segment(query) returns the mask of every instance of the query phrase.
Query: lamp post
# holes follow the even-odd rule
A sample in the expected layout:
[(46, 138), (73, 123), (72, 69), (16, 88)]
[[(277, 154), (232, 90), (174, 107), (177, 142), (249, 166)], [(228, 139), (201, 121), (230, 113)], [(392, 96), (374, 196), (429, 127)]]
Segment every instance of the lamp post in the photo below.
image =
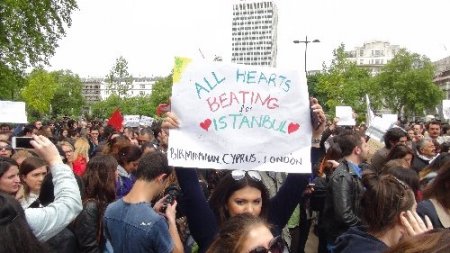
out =
[(321, 41), (317, 39), (311, 40), (313, 41), (309, 40), (308, 41), (308, 37), (306, 35), (305, 40), (295, 40), (292, 42), (296, 44), (303, 43), (305, 44), (305, 74), (307, 74), (307, 69), (306, 65), (307, 61), (307, 52), (308, 44), (312, 42), (313, 43), (318, 43)]

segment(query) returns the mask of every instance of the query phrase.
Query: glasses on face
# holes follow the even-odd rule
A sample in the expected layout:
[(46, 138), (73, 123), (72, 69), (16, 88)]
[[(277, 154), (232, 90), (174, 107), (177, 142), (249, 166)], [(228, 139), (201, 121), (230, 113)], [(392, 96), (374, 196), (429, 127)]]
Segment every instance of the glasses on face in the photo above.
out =
[(12, 147), (8, 145), (4, 146), (0, 146), (0, 150), (11, 151), (12, 149)]
[(249, 253), (282, 253), (284, 249), (284, 244), (280, 236), (278, 236), (274, 238), (269, 242), (269, 248), (265, 248), (264, 246), (259, 246), (251, 250)]
[(252, 179), (257, 181), (261, 181), (262, 180), (260, 174), (256, 171), (251, 171), (237, 170), (233, 170), (231, 173), (232, 178), (237, 181), (241, 180), (247, 175)]

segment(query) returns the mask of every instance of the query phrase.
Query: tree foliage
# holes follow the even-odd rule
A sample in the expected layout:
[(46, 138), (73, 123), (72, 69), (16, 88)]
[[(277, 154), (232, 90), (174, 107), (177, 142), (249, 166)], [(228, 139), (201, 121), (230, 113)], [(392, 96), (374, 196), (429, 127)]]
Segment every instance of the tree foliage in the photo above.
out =
[(25, 80), (24, 75), (22, 71), (17, 69), (13, 69), (9, 67), (0, 61), (0, 100), (11, 100), (13, 101), (19, 99), (20, 95), (20, 90), (25, 84)]
[(150, 104), (150, 96), (141, 96), (125, 98), (121, 98), (118, 94), (113, 94), (105, 100), (97, 102), (92, 105), (92, 116), (99, 118), (109, 118), (115, 109), (118, 108), (121, 110), (122, 114), (129, 115), (139, 115), (152, 116), (153, 114), (148, 105)]
[(329, 114), (334, 115), (334, 109), (336, 106), (345, 105), (350, 106), (357, 112), (364, 112), (366, 107), (365, 96), (366, 93), (370, 93), (371, 77), (369, 73), (366, 69), (360, 68), (355, 64), (346, 59), (345, 47), (342, 43), (340, 47), (334, 50), (334, 58), (331, 64), (328, 68), (324, 65), (323, 73), (318, 74), (315, 78), (315, 87), (311, 87), (312, 91), (309, 91), (320, 99)]
[(172, 73), (166, 77), (158, 79), (153, 86), (152, 91), (150, 98), (150, 103), (149, 108), (153, 115), (155, 114), (157, 106), (162, 103), (169, 103), (172, 91), (173, 79), (173, 73)]
[(84, 104), (84, 99), (82, 93), (82, 83), (78, 75), (72, 73), (71, 71), (67, 70), (66, 71), (60, 70), (51, 73), (57, 84), (57, 88), (52, 99), (51, 98), (52, 112), (53, 116), (62, 115), (81, 115), (81, 110)]
[(33, 115), (35, 113), (40, 116), (50, 111), (50, 104), (56, 91), (58, 87), (54, 76), (49, 73), (41, 68), (39, 68), (32, 71), (27, 78), (27, 82), (26, 86), (22, 89), (21, 94), (23, 99), (26, 103), (27, 107)]
[(172, 73), (166, 77), (158, 79), (153, 86), (151, 96), (121, 97), (117, 94), (112, 94), (105, 100), (94, 103), (91, 108), (92, 110), (93, 117), (104, 118), (108, 118), (116, 108), (119, 108), (123, 114), (134, 115), (142, 115), (155, 117), (156, 107), (161, 103), (168, 103), (171, 95), (172, 79)]
[(401, 49), (391, 61), (382, 68), (382, 72), (375, 78), (375, 89), (380, 92), (381, 101), (385, 107), (396, 113), (405, 112), (406, 115), (422, 115), (425, 109), (433, 108), (440, 103), (444, 96), (443, 91), (433, 83), (434, 68), (431, 62), (427, 57), (414, 53), (410, 53), (405, 49)]
[(106, 77), (107, 86), (107, 90), (112, 94), (116, 94), (120, 97), (126, 97), (127, 93), (130, 89), (133, 81), (133, 77), (128, 73), (128, 63), (125, 58), (121, 56), (121, 57), (117, 58), (115, 64), (112, 68), (109, 73)]
[(24, 69), (30, 65), (34, 66), (39, 63), (48, 63), (48, 59), (54, 55), (58, 40), (65, 36), (67, 27), (71, 26), (71, 13), (78, 8), (75, 0), (63, 0), (59, 1), (53, 0), (41, 0), (37, 1), (21, 0), (5, 0), (0, 2), (0, 65), (7, 66), (12, 69)]

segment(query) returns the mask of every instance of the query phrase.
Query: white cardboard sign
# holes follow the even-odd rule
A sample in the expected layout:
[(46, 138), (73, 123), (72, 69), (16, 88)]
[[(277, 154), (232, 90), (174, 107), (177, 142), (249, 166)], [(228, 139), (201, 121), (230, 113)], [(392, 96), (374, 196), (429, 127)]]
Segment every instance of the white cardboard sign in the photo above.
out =
[(336, 117), (340, 118), (337, 124), (341, 126), (354, 126), (356, 123), (354, 117), (353, 119), (353, 114), (352, 107), (348, 106), (336, 106)]
[(309, 98), (305, 79), (301, 80), (298, 71), (235, 64), (198, 62), (185, 58), (176, 58), (171, 101), (172, 110), (180, 119), (180, 128), (170, 130), (168, 156), (169, 164), (173, 166), (224, 169), (242, 169), (302, 173), (311, 173), (310, 161), (311, 133)]
[(25, 102), (2, 101), (0, 101), (0, 102), (0, 123), (28, 123), (25, 107)]
[(124, 123), (125, 127), (139, 127), (140, 119), (140, 115), (124, 115)]
[(450, 119), (450, 100), (443, 100), (442, 103), (443, 103), (442, 110), (444, 119)]

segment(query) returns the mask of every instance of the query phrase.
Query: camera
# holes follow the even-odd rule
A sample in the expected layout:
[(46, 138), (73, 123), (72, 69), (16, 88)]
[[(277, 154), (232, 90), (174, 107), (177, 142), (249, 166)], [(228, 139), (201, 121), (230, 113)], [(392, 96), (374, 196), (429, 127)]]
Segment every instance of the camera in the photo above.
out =
[(181, 190), (177, 185), (173, 184), (166, 188), (166, 189), (164, 193), (164, 196), (168, 195), (167, 196), (164, 201), (160, 211), (164, 214), (166, 210), (168, 205), (170, 204), (172, 205), (175, 201), (181, 194)]

